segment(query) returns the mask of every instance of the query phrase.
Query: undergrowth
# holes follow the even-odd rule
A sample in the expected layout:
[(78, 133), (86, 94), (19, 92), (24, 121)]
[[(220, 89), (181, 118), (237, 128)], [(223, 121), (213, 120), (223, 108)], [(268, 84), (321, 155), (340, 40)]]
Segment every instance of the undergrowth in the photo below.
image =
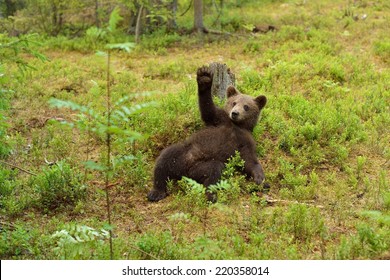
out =
[[(300, 5), (269, 0), (262, 4), (247, 1), (237, 10), (231, 5), (214, 25), (240, 35), (225, 39), (211, 33), (200, 38), (160, 32), (144, 36), (131, 54), (111, 50), (111, 77), (109, 84), (113, 108), (107, 112), (106, 57), (96, 56), (91, 50), (103, 48), (108, 42), (116, 44), (125, 37), (108, 32), (109, 24), (88, 31), (86, 36), (72, 40), (60, 37), (43, 39), (43, 45), (33, 49), (46, 52), (51, 61), (34, 63), (35, 72), (21, 77), (15, 64), (2, 65), (0, 80), (2, 98), (0, 102), (0, 156), (8, 165), (0, 164), (0, 210), (2, 222), (0, 256), (6, 259), (109, 259), (113, 253), (113, 259), (388, 259), (390, 242), (390, 190), (389, 177), (390, 105), (387, 5), (384, 1), (363, 5), (364, 0), (347, 4), (342, 1), (304, 2)], [(259, 187), (241, 174), (242, 162), (237, 155), (226, 166), (223, 177), (212, 189), (218, 195), (218, 203), (207, 203), (204, 187), (187, 178), (169, 185), (171, 195), (155, 205), (146, 201), (146, 194), (151, 187), (154, 162), (162, 149), (189, 136), (203, 126), (197, 106), (196, 68), (213, 61), (224, 61), (236, 75), (237, 85), (242, 92), (255, 96), (263, 93), (269, 99), (254, 133), (259, 159), (263, 166), (270, 188)], [(112, 223), (106, 223), (104, 175), (111, 164), (109, 186), (112, 208)], [(274, 32), (251, 34), (248, 25), (271, 24), (278, 28)], [(112, 149), (109, 157), (106, 152), (106, 133), (112, 135)], [(110, 252), (107, 233), (115, 231)], [(110, 112), (112, 122), (108, 126), (106, 120)]]

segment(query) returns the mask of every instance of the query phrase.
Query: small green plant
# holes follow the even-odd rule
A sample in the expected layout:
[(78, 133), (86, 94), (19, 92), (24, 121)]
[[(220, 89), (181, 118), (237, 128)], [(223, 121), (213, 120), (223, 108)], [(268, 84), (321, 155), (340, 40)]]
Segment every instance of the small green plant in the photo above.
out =
[(196, 238), (190, 249), (190, 253), (188, 253), (191, 259), (215, 260), (218, 259), (226, 259), (231, 249), (230, 247), (223, 247), (223, 241), (219, 240), (215, 240), (207, 235), (201, 235)]
[(186, 201), (190, 204), (191, 204), (197, 207), (195, 207), (191, 208), (191, 214), (194, 215), (198, 212), (199, 208), (203, 208), (207, 206), (206, 192), (206, 188), (201, 184), (190, 178), (184, 177), (178, 183), (180, 187), (184, 192), (185, 193)]
[(300, 174), (300, 172), (302, 168), (302, 166), (295, 166), (293, 163), (286, 160), (282, 158), (279, 159), (280, 166), (280, 170), (279, 172), (282, 177), (281, 182), (282, 186), (285, 187), (293, 189), (300, 186), (305, 186), (307, 183), (307, 175)]
[(44, 258), (43, 246), (47, 246), (46, 240), (47, 242), (46, 236), (42, 235), (38, 230), (27, 227), (24, 224), (20, 223), (13, 224), (5, 222), (2, 222), (0, 234), (0, 259), (30, 259), (36, 256), (40, 256), (41, 259)]
[(118, 26), (119, 22), (123, 20), (119, 13), (119, 9), (117, 6), (111, 13), (109, 19), (108, 25), (104, 28), (100, 28), (93, 26), (86, 30), (85, 39), (92, 49), (95, 49), (103, 44), (114, 43), (116, 36), (120, 35), (120, 31), (118, 30)]
[(385, 38), (380, 41), (376, 42), (374, 45), (374, 49), (375, 53), (381, 57), (385, 62), (389, 62), (390, 60), (390, 40), (387, 38)]
[(142, 259), (165, 259), (169, 260), (176, 259), (180, 259), (179, 253), (177, 249), (177, 246), (172, 235), (168, 230), (163, 232), (148, 232), (144, 234), (136, 241), (136, 245), (139, 250), (141, 260)]
[(324, 234), (325, 228), (324, 220), (321, 216), (319, 209), (314, 207), (309, 207), (304, 204), (300, 204), (292, 204), (288, 209), (285, 216), (285, 228), (289, 233), (293, 234), (294, 238), (297, 240), (308, 242), (314, 237), (319, 234)]
[[(12, 172), (9, 170), (0, 168), (0, 196), (1, 200), (6, 197), (8, 196), (12, 193), (12, 189), (13, 189), (11, 184), (12, 184), (11, 180), (12, 176)], [(2, 202), (0, 200), (0, 208)]]
[(92, 259), (97, 258), (101, 259), (105, 257), (97, 255), (100, 248), (105, 242), (109, 236), (109, 232), (103, 229), (99, 230), (94, 229), (90, 227), (83, 225), (71, 224), (67, 224), (64, 229), (55, 232), (51, 237), (56, 244), (53, 250), (54, 253), (57, 258), (66, 260), (69, 259), (73, 260), (86, 259)]
[(241, 157), (239, 152), (237, 150), (234, 155), (228, 159), (228, 161), (225, 165), (225, 167), (222, 174), (222, 178), (224, 179), (228, 179), (234, 176), (235, 175), (237, 175), (237, 172), (241, 172), (244, 168), (245, 161), (244, 163), (244, 161)]
[(71, 168), (69, 164), (64, 161), (59, 161), (55, 165), (43, 169), (42, 173), (39, 174), (31, 179), (31, 184), (38, 194), (38, 199), (36, 206), (45, 212), (49, 212), (58, 209), (65, 209), (68, 207), (74, 207), (78, 201), (83, 201), (86, 197), (86, 186), (82, 184), (82, 175), (78, 172), (76, 168)]
[(336, 258), (341, 259), (370, 258), (376, 258), (384, 253), (385, 255), (389, 252), (390, 246), (390, 216), (388, 212), (375, 211), (372, 210), (368, 211), (362, 211), (359, 216), (366, 218), (366, 220), (356, 225), (357, 233), (347, 237), (343, 237), (339, 246), (336, 252)]
[(390, 248), (388, 242), (390, 237), (389, 233), (390, 227), (389, 228), (390, 222), (390, 215), (383, 215), (380, 213), (371, 211), (369, 212), (365, 212), (364, 214), (372, 218), (382, 224), (384, 223), (384, 227), (380, 228), (372, 227), (371, 225), (364, 223), (358, 225), (357, 230), (358, 231), (357, 235), (360, 242), (361, 250), (365, 252), (368, 256), (372, 256), (377, 255), (382, 252), (387, 252)]
[(358, 180), (359, 179), (361, 178), (361, 175), (365, 164), (367, 160), (368, 159), (364, 156), (358, 156), (357, 159), (357, 164), (356, 171)]
[(178, 182), (181, 188), (185, 194), (183, 198), (178, 197), (179, 201), (178, 202), (187, 206), (191, 215), (201, 221), (203, 229), (204, 235), (207, 231), (207, 226), (209, 223), (208, 219), (209, 211), (209, 206), (212, 202), (207, 199), (216, 196), (216, 186), (210, 186), (206, 189), (203, 185), (190, 178), (184, 177)]
[(106, 30), (93, 26), (86, 30), (85, 39), (88, 43), (90, 43), (94, 50), (95, 49), (96, 49), (98, 45), (99, 42), (106, 42), (107, 40), (107, 34)]
[(0, 168), (0, 211), (10, 217), (14, 216), (21, 213), (24, 210), (33, 204), (33, 201), (35, 197), (35, 192), (31, 192), (30, 189), (25, 190), (25, 181), (17, 179), (17, 172), (6, 169)]
[(185, 225), (189, 223), (191, 218), (189, 214), (181, 212), (176, 212), (178, 213), (173, 214), (168, 218), (171, 224), (172, 232), (172, 234), (177, 242), (180, 242), (184, 240), (184, 233)]
[[(242, 74), (242, 78), (243, 82), (241, 86), (239, 87), (241, 88), (243, 92), (247, 92), (248, 94), (255, 95), (255, 91), (256, 92), (263, 89), (268, 86), (268, 82), (266, 78), (262, 76), (259, 72), (254, 70), (255, 69), (247, 68)], [(250, 46), (248, 47), (252, 48), (256, 49), (256, 45), (254, 46)]]
[[(0, 34), (0, 66), (6, 63), (9, 64), (9, 63), (16, 64), (22, 74), (25, 74), (27, 70), (32, 69), (36, 69), (31, 64), (21, 57), (21, 54), (26, 53), (42, 61), (47, 61), (48, 59), (44, 55), (37, 51), (32, 46), (40, 44), (33, 39), (38, 35), (36, 34), (32, 34), (21, 37), (17, 39), (11, 39), (3, 34)], [(4, 78), (1, 74), (0, 81)]]
[(243, 171), (245, 162), (241, 157), (239, 152), (237, 150), (234, 155), (230, 158), (228, 160), (222, 173), (221, 181), (214, 187), (216, 192), (218, 193), (218, 201), (222, 203), (231, 203), (237, 200), (241, 193), (249, 193), (258, 190), (258, 186), (246, 179), (242, 172)]

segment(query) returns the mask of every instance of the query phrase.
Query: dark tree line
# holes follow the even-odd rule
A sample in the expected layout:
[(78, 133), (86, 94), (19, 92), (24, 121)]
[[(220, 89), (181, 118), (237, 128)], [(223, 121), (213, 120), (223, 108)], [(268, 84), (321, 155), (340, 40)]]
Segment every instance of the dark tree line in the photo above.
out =
[[(183, 14), (193, 12), (194, 22), (192, 31), (203, 33), (207, 31), (203, 23), (203, 12), (205, 8), (204, 2), (210, 7), (215, 0), (207, 0), (144, 0), (0, 0), (0, 27), (12, 35), (17, 35), (21, 33), (36, 32), (42, 32), (54, 36), (59, 34), (72, 35), (79, 35), (91, 26), (95, 26), (99, 28), (108, 21), (109, 15), (115, 7), (119, 7), (124, 20), (123, 27), (126, 32), (130, 34), (140, 34), (154, 30), (162, 27), (168, 30), (177, 30), (178, 27), (177, 22), (178, 13)], [(224, 0), (220, 0), (222, 5)]]

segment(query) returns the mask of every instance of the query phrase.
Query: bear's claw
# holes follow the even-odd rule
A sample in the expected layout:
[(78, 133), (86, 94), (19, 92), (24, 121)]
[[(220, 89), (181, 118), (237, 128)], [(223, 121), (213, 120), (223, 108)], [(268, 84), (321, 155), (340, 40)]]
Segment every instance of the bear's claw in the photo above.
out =
[(265, 181), (265, 177), (263, 173), (262, 172), (260, 173), (255, 173), (253, 176), (253, 180), (254, 180), (256, 184), (260, 185), (261, 184)]
[(156, 202), (165, 198), (168, 194), (166, 192), (162, 192), (154, 189), (150, 191), (147, 196), (148, 200), (152, 202)]

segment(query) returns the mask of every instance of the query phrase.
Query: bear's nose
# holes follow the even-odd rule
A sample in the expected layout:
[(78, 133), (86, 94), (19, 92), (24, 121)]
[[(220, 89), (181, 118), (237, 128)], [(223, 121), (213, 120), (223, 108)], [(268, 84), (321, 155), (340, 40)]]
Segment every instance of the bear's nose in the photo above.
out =
[(233, 111), (232, 113), (231, 111), (231, 116), (233, 120), (237, 119), (239, 115), (239, 113), (235, 111)]

